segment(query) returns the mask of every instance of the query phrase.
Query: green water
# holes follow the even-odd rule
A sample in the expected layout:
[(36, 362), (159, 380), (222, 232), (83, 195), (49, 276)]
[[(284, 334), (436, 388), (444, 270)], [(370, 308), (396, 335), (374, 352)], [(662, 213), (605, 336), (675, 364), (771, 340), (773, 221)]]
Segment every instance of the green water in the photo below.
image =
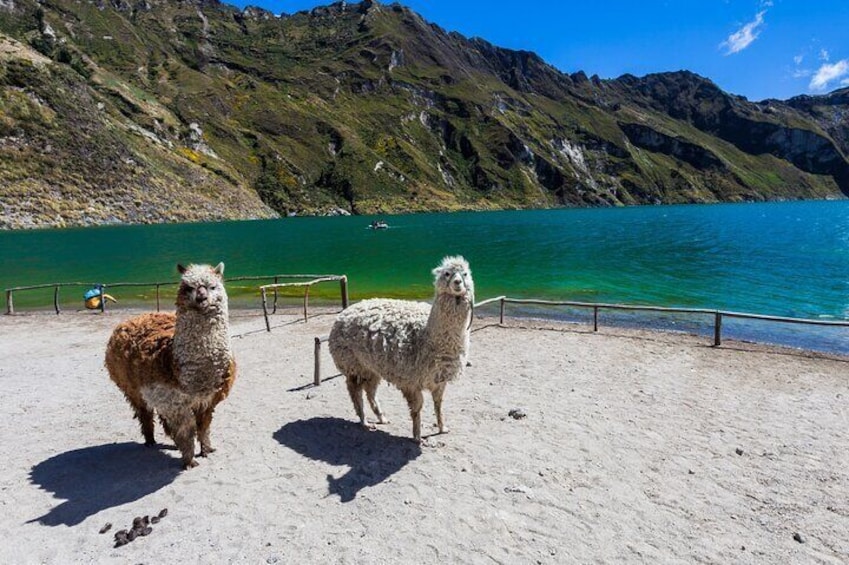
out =
[[(428, 298), (432, 293), (430, 269), (446, 254), (463, 254), (471, 263), (479, 301), (494, 295), (729, 309), (758, 313), (811, 318), (842, 319), (849, 317), (849, 201), (679, 206), (404, 215), (386, 217), (390, 230), (367, 230), (372, 217), (297, 218), (264, 221), (141, 226), (123, 226), (0, 233), (0, 257), (4, 263), (0, 280), (3, 287), (66, 281), (116, 282), (177, 280), (175, 263), (225, 261), (227, 277), (293, 273), (348, 274), (352, 300), (373, 296)], [(257, 283), (228, 284), (233, 302), (243, 305), (258, 305)], [(16, 293), (16, 308), (52, 305), (50, 293)], [(120, 301), (151, 299), (152, 289), (114, 289)], [(328, 285), (317, 293), (327, 297), (338, 296), (338, 285)], [(80, 304), (75, 290), (63, 290), (62, 300)]]

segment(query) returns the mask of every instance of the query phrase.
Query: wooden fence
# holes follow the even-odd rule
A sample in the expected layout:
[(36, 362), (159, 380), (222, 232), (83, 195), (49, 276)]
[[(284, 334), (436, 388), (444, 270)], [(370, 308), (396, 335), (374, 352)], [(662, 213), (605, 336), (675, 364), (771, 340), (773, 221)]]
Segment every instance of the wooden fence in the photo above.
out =
[(309, 292), (312, 285), (327, 282), (339, 281), (340, 285), (340, 289), (341, 305), (343, 309), (348, 307), (348, 302), (347, 275), (292, 275), (292, 277), (315, 277), (311, 280), (302, 282), (278, 283), (260, 286), (262, 298), (262, 306), (267, 332), (271, 331), (267, 301), (267, 291), (271, 289), (274, 293), (273, 309), (272, 314), (276, 311), (278, 289), (288, 287), (302, 286), (305, 287), (303, 305), (304, 321), (308, 321), (308, 314)]
[[(593, 331), (598, 331), (599, 321), (599, 312), (603, 310), (644, 311), (664, 313), (679, 313), (711, 315), (714, 319), (714, 346), (721, 346), (722, 318), (735, 318), (808, 325), (840, 327), (849, 327), (849, 321), (829, 321), (764, 315), (709, 309), (698, 309), (603, 303), (593, 303), (569, 301), (558, 301), (535, 299), (523, 299), (498, 296), (474, 304), (474, 309), (498, 302), (500, 306), (499, 317), (499, 323), (503, 325), (505, 316), (506, 304), (527, 304), (549, 306), (563, 306), (589, 309), (593, 309)], [(314, 386), (321, 386), (321, 344), (328, 341), (328, 335), (314, 337)]]
[(504, 324), (505, 304), (527, 304), (551, 306), (563, 306), (589, 309), (593, 309), (593, 330), (598, 331), (599, 310), (607, 310), (646, 311), (651, 312), (697, 314), (709, 315), (714, 317), (714, 346), (721, 346), (723, 318), (734, 318), (807, 325), (842, 327), (849, 327), (849, 321), (831, 321), (763, 315), (730, 311), (707, 309), (698, 309), (603, 303), (596, 303), (565, 301), (557, 301), (534, 299), (522, 299), (500, 296), (485, 300), (475, 304), (475, 309), (491, 303), (500, 302), (499, 323)]
[[(347, 307), (348, 296), (347, 291), (347, 278), (343, 275), (287, 274), (261, 276), (247, 276), (224, 278), (225, 282), (273, 280), (275, 284), (260, 286), (263, 300), (263, 308), (266, 314), (267, 323), (266, 294), (266, 289), (273, 289), (273, 307), (272, 314), (276, 312), (278, 300), (278, 288), (289, 286), (306, 286), (305, 297), (305, 311), (310, 285), (329, 280), (341, 280), (342, 306)], [(6, 314), (14, 314), (14, 293), (50, 288), (54, 288), (53, 297), (53, 305), (56, 314), (61, 314), (61, 309), (59, 303), (60, 289), (66, 287), (92, 288), (96, 283), (72, 282), (63, 282), (6, 288)], [(180, 281), (164, 281), (162, 282), (133, 282), (99, 283), (103, 294), (109, 289), (133, 287), (155, 288), (156, 310), (160, 312), (161, 302), (161, 287), (180, 285)], [(311, 279), (305, 282), (286, 283), (280, 284), (280, 279)], [(106, 300), (101, 299), (100, 304), (101, 313), (106, 310)]]

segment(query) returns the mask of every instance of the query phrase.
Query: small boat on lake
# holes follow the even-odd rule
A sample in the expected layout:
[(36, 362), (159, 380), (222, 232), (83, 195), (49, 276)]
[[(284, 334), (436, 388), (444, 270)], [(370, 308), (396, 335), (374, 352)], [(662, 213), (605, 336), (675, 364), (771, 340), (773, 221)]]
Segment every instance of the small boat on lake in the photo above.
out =
[(374, 230), (380, 230), (387, 229), (390, 227), (389, 226), (385, 221), (381, 220), (374, 220), (376, 221), (372, 221), (368, 228)]

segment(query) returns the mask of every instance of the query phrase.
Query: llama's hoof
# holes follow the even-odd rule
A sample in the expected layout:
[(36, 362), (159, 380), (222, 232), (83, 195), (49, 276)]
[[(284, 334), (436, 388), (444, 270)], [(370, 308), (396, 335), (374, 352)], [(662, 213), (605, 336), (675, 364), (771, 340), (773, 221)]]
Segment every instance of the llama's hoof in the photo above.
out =
[(445, 446), (445, 443), (437, 440), (433, 439), (433, 436), (429, 436), (422, 439), (420, 443), (420, 447), (427, 448), (440, 448)]
[(183, 470), (187, 470), (198, 466), (198, 462), (194, 459), (191, 460), (191, 461), (183, 463)]
[(384, 425), (392, 423), (390, 421), (390, 420), (384, 417), (380, 417), (377, 422), (377, 424)]
[(208, 447), (202, 447), (200, 452), (200, 456), (202, 457), (206, 457), (210, 454), (216, 451), (216, 450), (217, 449), (210, 446)]
[(144, 442), (144, 446), (150, 448), (158, 447), (157, 446), (157, 444), (155, 440), (147, 440)]

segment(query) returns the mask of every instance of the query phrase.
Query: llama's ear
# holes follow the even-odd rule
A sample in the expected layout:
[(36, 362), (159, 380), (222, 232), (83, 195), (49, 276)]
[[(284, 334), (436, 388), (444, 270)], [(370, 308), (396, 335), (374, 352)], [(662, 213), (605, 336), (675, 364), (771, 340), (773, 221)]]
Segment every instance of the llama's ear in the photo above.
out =
[(178, 272), (182, 275), (183, 273), (184, 275), (187, 270), (186, 267), (185, 268), (182, 264), (178, 264), (177, 267)]
[(220, 276), (222, 276), (224, 272), (224, 268), (225, 266), (223, 262), (221, 262), (215, 267), (214, 272)]

